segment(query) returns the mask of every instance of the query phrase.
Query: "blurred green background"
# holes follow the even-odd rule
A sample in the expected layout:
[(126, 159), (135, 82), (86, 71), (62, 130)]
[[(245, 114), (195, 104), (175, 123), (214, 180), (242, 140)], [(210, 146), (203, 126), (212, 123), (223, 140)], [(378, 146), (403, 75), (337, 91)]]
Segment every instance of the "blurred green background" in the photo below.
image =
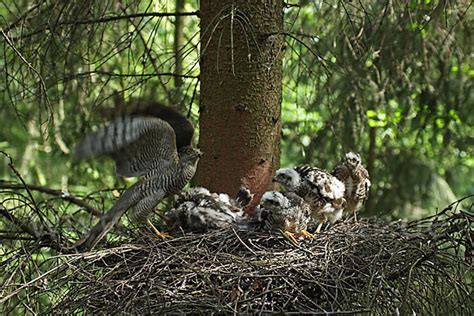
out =
[[(359, 151), (371, 175), (373, 185), (368, 205), (362, 215), (376, 215), (391, 218), (417, 218), (434, 212), (458, 198), (474, 192), (474, 127), (474, 57), (473, 34), (474, 16), (470, 1), (411, 1), (301, 1), (285, 7), (285, 34), (281, 164), (286, 167), (303, 163), (332, 169), (347, 150)], [(70, 149), (83, 134), (107, 119), (106, 113), (114, 109), (117, 94), (125, 99), (140, 98), (176, 105), (197, 124), (199, 95), (199, 19), (194, 14), (180, 18), (182, 35), (175, 35), (175, 17), (152, 16), (152, 12), (176, 12), (176, 1), (7, 1), (0, 3), (1, 24), (0, 95), (0, 149), (9, 154), (26, 182), (70, 191), (78, 195), (125, 184), (123, 179), (116, 178), (111, 161), (97, 161), (71, 166)], [(8, 165), (8, 159), (0, 159), (0, 180), (16, 179)], [(186, 0), (181, 11), (192, 12), (200, 9), (197, 0)], [(177, 81), (170, 75), (177, 70), (187, 76)], [(175, 61), (177, 52), (183, 61)]]

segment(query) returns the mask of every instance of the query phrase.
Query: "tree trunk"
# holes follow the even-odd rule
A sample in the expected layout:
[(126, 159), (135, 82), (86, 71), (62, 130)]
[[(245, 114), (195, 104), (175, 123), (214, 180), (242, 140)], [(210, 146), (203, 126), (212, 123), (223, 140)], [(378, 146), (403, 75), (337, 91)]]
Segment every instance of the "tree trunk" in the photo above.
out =
[(200, 139), (199, 145), (204, 154), (200, 162), (197, 173), (197, 184), (216, 192), (224, 192), (233, 196), (242, 183), (255, 193), (254, 206), (264, 192), (272, 188), (272, 176), (279, 165), (280, 143), (280, 130), (283, 38), (281, 34), (283, 26), (283, 2), (279, 0), (229, 0), (221, 1), (201, 0), (201, 61)]

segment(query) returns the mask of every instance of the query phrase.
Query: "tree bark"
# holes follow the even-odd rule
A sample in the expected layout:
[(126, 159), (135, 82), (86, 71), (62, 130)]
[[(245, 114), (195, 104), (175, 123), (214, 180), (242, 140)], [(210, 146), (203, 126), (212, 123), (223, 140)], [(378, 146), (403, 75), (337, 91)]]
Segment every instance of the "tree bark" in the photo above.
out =
[(201, 61), (200, 139), (199, 145), (204, 154), (200, 161), (196, 178), (198, 184), (216, 192), (224, 192), (233, 196), (244, 183), (256, 196), (253, 205), (257, 203), (264, 192), (272, 188), (272, 176), (279, 165), (280, 143), (280, 131), (283, 39), (281, 34), (283, 27), (283, 0), (229, 0), (221, 1), (201, 0)]

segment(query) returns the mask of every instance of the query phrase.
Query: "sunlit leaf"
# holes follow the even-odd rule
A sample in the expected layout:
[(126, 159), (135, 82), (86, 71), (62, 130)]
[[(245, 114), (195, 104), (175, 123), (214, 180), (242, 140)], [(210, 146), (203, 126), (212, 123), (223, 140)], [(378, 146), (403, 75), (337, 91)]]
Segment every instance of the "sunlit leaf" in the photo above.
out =
[(443, 128), (445, 126), (445, 122), (442, 118), (438, 118), (434, 121), (436, 122), (436, 126), (439, 128)]
[(366, 113), (367, 117), (371, 118), (376, 117), (377, 117), (377, 112), (373, 110), (367, 110)]

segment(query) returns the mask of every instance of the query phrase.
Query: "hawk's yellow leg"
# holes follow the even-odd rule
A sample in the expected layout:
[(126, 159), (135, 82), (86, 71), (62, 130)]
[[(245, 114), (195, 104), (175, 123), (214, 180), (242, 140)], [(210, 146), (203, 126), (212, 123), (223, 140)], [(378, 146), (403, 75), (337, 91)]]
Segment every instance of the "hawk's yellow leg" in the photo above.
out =
[(295, 243), (297, 243), (297, 241), (295, 237), (295, 234), (289, 231), (284, 231), (284, 233), (287, 237), (288, 236), (289, 239)]
[(161, 232), (155, 227), (149, 219), (147, 219), (147, 224), (154, 232), (158, 237), (164, 239), (168, 238), (172, 238), (169, 234)]
[(312, 234), (305, 230), (301, 230), (297, 235), (297, 237), (309, 238), (313, 238), (316, 237)]

